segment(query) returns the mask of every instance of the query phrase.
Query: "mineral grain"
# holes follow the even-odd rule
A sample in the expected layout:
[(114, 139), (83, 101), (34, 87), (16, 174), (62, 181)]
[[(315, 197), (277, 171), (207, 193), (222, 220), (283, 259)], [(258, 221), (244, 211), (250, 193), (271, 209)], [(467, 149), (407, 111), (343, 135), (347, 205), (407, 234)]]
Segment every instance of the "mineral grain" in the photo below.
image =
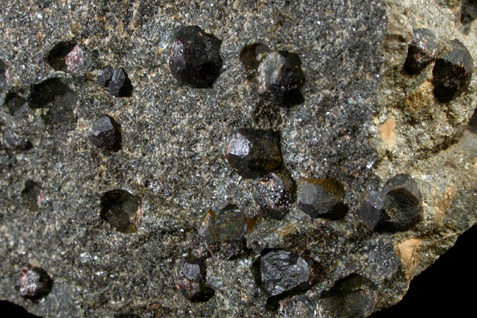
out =
[(185, 297), (194, 302), (207, 301), (212, 297), (214, 293), (212, 289), (206, 285), (206, 265), (204, 259), (198, 259), (190, 255), (183, 258), (176, 264), (175, 275), (175, 283), (176, 289), (180, 291)]
[(21, 274), (16, 285), (19, 295), (23, 297), (28, 298), (35, 300), (45, 296), (50, 292), (53, 284), (53, 281), (46, 271), (44, 269), (27, 264), (21, 270)]
[(408, 74), (413, 75), (420, 73), (422, 70), (434, 60), (437, 54), (438, 48), (438, 43), (435, 35), (430, 31), (426, 29), (418, 29), (414, 31), (414, 36), (409, 44), (407, 57), (404, 65), (404, 69)]
[(441, 102), (449, 102), (464, 91), (470, 83), (473, 71), (473, 59), (466, 47), (458, 40), (452, 40), (450, 44), (451, 48), (451, 52), (437, 60), (433, 70), (434, 86), (435, 84), (434, 93), (435, 97)]
[(344, 202), (345, 193), (343, 184), (336, 180), (332, 179), (308, 178), (301, 178), (298, 182), (297, 197), (297, 203), (299, 208), (313, 218), (321, 217), (336, 220), (344, 217), (348, 209)]
[(279, 298), (283, 298), (289, 295), (303, 292), (309, 289), (316, 281), (314, 265), (312, 261), (294, 253), (283, 250), (272, 251), (260, 257), (259, 262), (259, 275), (257, 282), (260, 286), (270, 297)]
[(187, 26), (177, 30), (170, 48), (169, 59), (169, 67), (172, 74), (181, 84), (185, 84), (195, 88), (211, 88), (220, 74), (222, 66), (222, 59), (220, 55), (220, 51), (221, 41), (213, 35), (205, 32), (198, 26)]
[(211, 210), (207, 211), (199, 229), (199, 234), (205, 241), (210, 252), (214, 254), (218, 254), (225, 259), (231, 259), (242, 255), (245, 251), (245, 235), (248, 228), (249, 222), (245, 215), (234, 204), (229, 204), (216, 213)]
[(376, 230), (380, 231), (407, 231), (421, 221), (423, 217), (422, 202), (422, 196), (417, 184), (409, 175), (399, 174), (387, 181), (382, 190), (384, 196), (383, 207), (383, 218), (378, 222)]
[(48, 53), (46, 58), (49, 65), (56, 70), (61, 71), (66, 71), (68, 67), (66, 62), (66, 58), (73, 50), (76, 46), (76, 42), (60, 42), (53, 46), (53, 47)]
[(118, 151), (121, 147), (121, 138), (120, 125), (111, 117), (107, 115), (102, 115), (93, 123), (92, 130), (92, 134), (90, 137), (91, 141), (96, 147), (100, 148), (104, 148), (105, 150)]
[(304, 98), (300, 91), (305, 81), (305, 76), (301, 66), (301, 58), (295, 53), (291, 53), (287, 51), (278, 51), (266, 55), (261, 62), (258, 68), (258, 81), (259, 85), (258, 90), (259, 94), (272, 102), (282, 106), (292, 106), (300, 104), (304, 102)]
[(248, 128), (242, 128), (233, 134), (229, 141), (225, 151), (226, 158), (228, 162), (237, 173), (246, 178), (251, 178), (262, 177), (280, 167), (283, 161), (280, 149), (280, 134), (271, 130), (260, 130)]
[(258, 181), (255, 187), (254, 199), (261, 208), (261, 213), (266, 216), (278, 219), (281, 219), (289, 210), (294, 201), (296, 190), (296, 184), (287, 171), (279, 171), (277, 172), (273, 172)]

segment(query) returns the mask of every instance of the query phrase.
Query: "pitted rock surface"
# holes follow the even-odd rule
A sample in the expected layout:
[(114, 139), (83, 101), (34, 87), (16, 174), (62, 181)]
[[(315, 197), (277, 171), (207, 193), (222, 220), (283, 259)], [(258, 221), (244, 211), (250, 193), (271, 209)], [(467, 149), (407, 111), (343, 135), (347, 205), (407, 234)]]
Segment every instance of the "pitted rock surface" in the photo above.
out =
[[(325, 296), (342, 279), (356, 273), (373, 282), (358, 311), (367, 314), (400, 301), (412, 278), (429, 266), (454, 243), (458, 235), (476, 223), (476, 133), (467, 126), (477, 106), (476, 63), (471, 64), (472, 74), (450, 101), (440, 102), (434, 95), (434, 60), (418, 74), (410, 76), (403, 69), (414, 30), (427, 29), (436, 35), (438, 61), (451, 52), (450, 43), (458, 39), (475, 62), (477, 58), (477, 24), (472, 18), (461, 20), (463, 2), (432, 0), (395, 0), (321, 1), (319, 7), (306, 0), (242, 1), (141, 1), (45, 1), (21, 0), (0, 2), (0, 132), (9, 129), (35, 145), (27, 151), (0, 148), (0, 298), (21, 305), (33, 314), (44, 317), (276, 317), (317, 311)], [(340, 180), (345, 190), (343, 201), (349, 211), (339, 220), (312, 219), (293, 202), (282, 219), (263, 218), (252, 193), (259, 178), (282, 169), (290, 172), (292, 179), (321, 178)], [(231, 203), (255, 224), (243, 234), (241, 247), (246, 252), (230, 259), (213, 250), (203, 254), (207, 269), (204, 284), (214, 290), (214, 296), (201, 303), (192, 302), (176, 288), (175, 265), (202, 243), (197, 232), (208, 209), (217, 211)], [(303, 103), (283, 108), (258, 95), (256, 76), (241, 63), (240, 52), (246, 45), (260, 43), (274, 51), (295, 52), (300, 58), (305, 79), (301, 88)], [(422, 197), (422, 220), (409, 229), (396, 232), (370, 231), (357, 213), (361, 203), (382, 190), (386, 181), (399, 174), (407, 174), (415, 180)], [(196, 26), (220, 40), (221, 72), (206, 89), (181, 84), (171, 74), (168, 62), (176, 31), (185, 26)], [(279, 250), (305, 256), (322, 266), (321, 279), (307, 289), (281, 299), (268, 311), (269, 296), (257, 283), (252, 269), (256, 260), (268, 252)], [(242, 127), (276, 132), (279, 136), (280, 162), (270, 170), (251, 177), (241, 175), (227, 163), (225, 151), (231, 135)], [(140, 200), (140, 209), (117, 220), (129, 233), (118, 231), (101, 217), (101, 195), (120, 188)], [(20, 296), (15, 286), (24, 263), (43, 268), (55, 280), (50, 292), (37, 302)], [(90, 142), (91, 127), (100, 114), (107, 114), (121, 124), (121, 151), (114, 152), (98, 151)], [(125, 70), (133, 86), (126, 99), (113, 96), (97, 83), (98, 75), (107, 65)], [(82, 52), (65, 58), (66, 72), (52, 68), (46, 58), (50, 49), (63, 42), (74, 42)], [(27, 103), (4, 107), (5, 98), (10, 91), (25, 99)], [(323, 317), (331, 318), (335, 308), (328, 308)], [(81, 63), (72, 71), (67, 67)]]

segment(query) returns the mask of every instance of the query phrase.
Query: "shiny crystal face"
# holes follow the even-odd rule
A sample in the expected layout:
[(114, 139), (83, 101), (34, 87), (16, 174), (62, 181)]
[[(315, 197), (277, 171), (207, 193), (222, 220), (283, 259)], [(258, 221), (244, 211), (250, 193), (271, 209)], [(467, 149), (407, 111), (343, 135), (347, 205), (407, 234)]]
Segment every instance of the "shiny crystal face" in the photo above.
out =
[(239, 133), (236, 133), (232, 138), (229, 143), (226, 150), (226, 153), (232, 155), (243, 157), (247, 156), (250, 153), (251, 143), (246, 137)]
[(259, 277), (258, 281), (262, 289), (265, 290), (273, 302), (286, 296), (306, 291), (313, 284), (314, 274), (313, 262), (308, 260), (297, 254), (284, 250), (278, 250), (269, 252), (261, 257), (258, 264)]
[(22, 268), (20, 277), (16, 285), (19, 295), (26, 298), (37, 299), (46, 296), (51, 290), (53, 281), (49, 276), (46, 271), (38, 267), (35, 267), (29, 264)]

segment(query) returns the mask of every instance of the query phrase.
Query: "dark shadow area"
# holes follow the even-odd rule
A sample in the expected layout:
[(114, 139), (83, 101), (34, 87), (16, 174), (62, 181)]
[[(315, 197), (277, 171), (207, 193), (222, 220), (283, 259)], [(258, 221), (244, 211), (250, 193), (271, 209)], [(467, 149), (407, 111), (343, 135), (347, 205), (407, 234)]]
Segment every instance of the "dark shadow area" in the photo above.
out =
[[(411, 282), (409, 291), (400, 303), (388, 309), (376, 313), (369, 317), (374, 318), (409, 317), (471, 317), (474, 311), (475, 295), (475, 291), (474, 287), (477, 283), (477, 274), (475, 270), (477, 267), (477, 258), (475, 258), (475, 245), (477, 241), (477, 226), (476, 225), (459, 237), (454, 247), (438, 259), (435, 264), (419, 275)], [(451, 312), (453, 315), (446, 315)]]
[(477, 134), (477, 109), (476, 109), (473, 114), (473, 115), (470, 120), (468, 125), (468, 129), (472, 132), (476, 134)]
[(7, 86), (7, 81), (8, 77), (7, 70), (8, 68), (6, 64), (3, 60), (0, 59), (0, 92), (2, 92)]
[(1, 311), (3, 317), (27, 318), (41, 318), (41, 317), (28, 313), (23, 307), (7, 301), (0, 301), (0, 313)]
[(477, 0), (463, 0), (462, 2), (461, 15), (461, 21), (463, 25), (468, 24), (477, 19)]

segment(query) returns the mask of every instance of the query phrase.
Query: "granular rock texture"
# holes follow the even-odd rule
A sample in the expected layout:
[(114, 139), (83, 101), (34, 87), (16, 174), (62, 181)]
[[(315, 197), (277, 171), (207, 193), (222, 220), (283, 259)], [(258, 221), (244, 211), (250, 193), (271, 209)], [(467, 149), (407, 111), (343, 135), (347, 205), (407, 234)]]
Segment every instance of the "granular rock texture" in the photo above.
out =
[[(0, 298), (20, 305), (41, 317), (316, 317), (332, 318), (343, 303), (353, 303), (353, 312), (366, 315), (400, 301), (414, 276), (428, 267), (455, 242), (457, 236), (477, 222), (477, 136), (469, 121), (477, 106), (477, 23), (467, 11), (473, 1), (407, 0), (320, 1), (320, 6), (309, 0), (237, 1), (188, 0), (160, 1), (45, 1), (0, 1), (0, 131), (10, 130), (33, 145), (29, 151), (0, 146)], [(341, 219), (311, 218), (293, 201), (281, 219), (261, 217), (261, 207), (254, 199), (254, 189), (261, 177), (286, 169), (293, 180), (312, 178), (339, 180), (345, 189), (342, 200), (348, 211)], [(378, 211), (386, 202), (373, 199), (389, 179), (404, 173), (414, 180), (422, 198), (422, 220), (400, 231), (377, 231), (376, 215), (364, 220), (360, 208), (365, 200)], [(270, 295), (258, 285), (253, 269), (257, 259), (275, 251), (287, 251), (320, 265), (319, 279), (270, 304)], [(258, 66), (270, 52), (293, 52), (300, 58), (304, 79), (298, 82), (304, 102), (287, 108), (258, 94)], [(192, 25), (221, 41), (211, 52), (199, 42), (199, 50), (216, 62), (210, 73), (187, 73), (178, 81), (170, 70), (170, 54), (179, 29)], [(243, 128), (277, 133), (273, 165), (240, 175), (241, 168), (262, 167), (263, 161), (248, 162), (246, 166), (231, 166), (224, 152), (234, 133)], [(247, 230), (240, 228), (239, 250), (228, 258), (222, 244), (213, 245), (198, 234), (205, 214), (231, 205), (246, 219)], [(206, 272), (197, 280), (214, 295), (200, 302), (190, 301), (177, 287), (177, 266), (190, 253), (205, 263)], [(434, 34), (437, 48), (436, 58), (415, 75), (403, 70), (416, 29), (426, 29)], [(24, 263), (44, 269), (53, 280), (51, 291), (36, 302), (21, 296), (15, 286)], [(449, 82), (457, 88), (449, 101), (439, 101), (433, 71), (441, 60), (448, 61), (458, 40), (474, 63), (457, 62)], [(98, 150), (90, 141), (91, 126), (104, 113), (121, 125), (121, 150), (116, 152)], [(114, 95), (125, 79), (119, 71), (112, 95), (96, 81), (107, 65), (124, 70), (133, 87), (125, 98)], [(47, 63), (50, 50), (61, 43), (75, 43), (79, 50), (54, 55), (60, 70)], [(366, 282), (365, 287), (339, 293), (341, 280), (356, 276)], [(250, 69), (241, 62), (240, 52), (247, 46), (258, 42)], [(133, 197), (122, 201), (104, 195), (119, 190)], [(253, 155), (262, 160), (269, 148), (265, 146)], [(183, 81), (191, 75), (200, 85)]]

